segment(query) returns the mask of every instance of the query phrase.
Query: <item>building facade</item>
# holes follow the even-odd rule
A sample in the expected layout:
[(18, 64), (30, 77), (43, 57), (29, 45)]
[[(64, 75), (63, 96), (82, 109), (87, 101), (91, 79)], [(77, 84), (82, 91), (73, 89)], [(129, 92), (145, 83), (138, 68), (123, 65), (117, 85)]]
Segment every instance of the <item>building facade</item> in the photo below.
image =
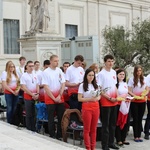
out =
[[(48, 31), (50, 35), (60, 37), (85, 36), (91, 36), (96, 35), (99, 37), (99, 41), (100, 55), (102, 50), (103, 39), (101, 35), (102, 30), (104, 29), (106, 25), (111, 26), (122, 25), (127, 28), (131, 28), (131, 24), (137, 17), (144, 20), (150, 17), (150, 0), (49, 0), (49, 8), (50, 18), (49, 27)], [(21, 44), (16, 40), (26, 33), (30, 27), (30, 13), (29, 15), (30, 8), (27, 0), (0, 0), (0, 11), (2, 18), (0, 21), (0, 68), (1, 72), (5, 67), (5, 63), (9, 60), (13, 60), (16, 65), (18, 64), (18, 59), (22, 54)]]

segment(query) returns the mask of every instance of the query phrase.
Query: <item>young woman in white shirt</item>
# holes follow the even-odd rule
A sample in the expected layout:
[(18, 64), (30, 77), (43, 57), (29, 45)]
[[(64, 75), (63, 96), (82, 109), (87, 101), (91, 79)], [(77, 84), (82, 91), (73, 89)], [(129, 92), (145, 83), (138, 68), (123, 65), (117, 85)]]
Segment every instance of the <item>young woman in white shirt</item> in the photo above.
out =
[(20, 88), (19, 83), (19, 77), (17, 75), (16, 71), (15, 66), (12, 61), (8, 61), (10, 62), (7, 62), (6, 66), (6, 70), (3, 72), (1, 77), (2, 81), (2, 85), (4, 89), (4, 91), (7, 107), (7, 122), (11, 124), (13, 123), (13, 116), (16, 109), (16, 107), (18, 100), (19, 97), (18, 96)]
[(143, 74), (143, 70), (141, 66), (139, 65), (138, 65), (134, 67), (133, 77), (129, 79), (128, 86), (129, 94), (134, 97), (134, 100), (132, 100), (131, 105), (131, 114), (133, 118), (133, 123), (134, 141), (137, 142), (143, 142), (143, 140), (141, 138), (141, 133), (143, 129), (142, 124), (142, 119), (145, 111), (146, 101), (146, 97), (145, 97), (148, 93), (148, 87), (146, 83), (146, 79)]
[(82, 101), (82, 113), (84, 129), (83, 134), (85, 146), (87, 150), (95, 150), (96, 142), (96, 132), (98, 120), (100, 112), (99, 105), (100, 95), (97, 95), (93, 97), (91, 93), (94, 92), (96, 92), (98, 88), (98, 86), (96, 83), (95, 74), (94, 70), (90, 69), (87, 69), (85, 73), (83, 82), (84, 83), (80, 84), (78, 91), (78, 99), (81, 103)]
[[(127, 97), (128, 93), (128, 87), (126, 81), (126, 73), (123, 69), (119, 69), (116, 71), (117, 77), (117, 82), (116, 86), (118, 90), (118, 97), (125, 98)], [(131, 144), (125, 140), (127, 135), (128, 130), (130, 121), (129, 118), (130, 120), (130, 115), (128, 114), (126, 122), (125, 122), (123, 127), (120, 127), (118, 124), (116, 127), (116, 133), (115, 135), (118, 147), (119, 146), (123, 146), (123, 144), (127, 145)], [(119, 114), (119, 112), (120, 106), (122, 102), (120, 102), (122, 101), (118, 102), (117, 109), (118, 116)], [(125, 102), (129, 105), (131, 104), (129, 102)]]

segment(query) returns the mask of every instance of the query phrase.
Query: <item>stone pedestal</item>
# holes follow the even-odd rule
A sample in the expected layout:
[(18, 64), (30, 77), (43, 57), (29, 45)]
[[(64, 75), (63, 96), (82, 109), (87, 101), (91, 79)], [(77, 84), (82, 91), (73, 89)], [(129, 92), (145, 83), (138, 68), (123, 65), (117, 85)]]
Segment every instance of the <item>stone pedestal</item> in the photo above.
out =
[[(26, 57), (27, 61), (29, 60), (36, 61), (36, 60), (40, 61), (41, 64), (43, 64), (43, 61), (47, 59), (49, 59), (52, 54), (55, 54), (59, 56), (59, 58), (61, 58), (61, 42), (63, 39), (64, 38), (53, 36), (49, 35), (51, 34), (42, 33), (31, 36), (32, 35), (24, 35), (17, 41), (19, 41), (21, 45), (22, 53), (21, 51), (22, 56)], [(60, 64), (61, 64), (61, 60), (60, 59)]]

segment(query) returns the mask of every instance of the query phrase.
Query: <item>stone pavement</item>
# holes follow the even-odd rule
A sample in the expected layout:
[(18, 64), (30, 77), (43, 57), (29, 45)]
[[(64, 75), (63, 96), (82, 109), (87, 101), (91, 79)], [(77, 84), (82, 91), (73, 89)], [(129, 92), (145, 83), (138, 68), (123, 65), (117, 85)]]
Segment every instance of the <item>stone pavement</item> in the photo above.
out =
[(21, 130), (20, 130), (16, 128), (18, 127), (10, 125), (5, 122), (1, 121), (0, 122), (0, 150), (83, 150), (83, 148), (79, 148), (79, 147), (68, 144), (57, 140), (51, 139), (50, 137), (41, 135), (36, 133), (33, 133), (30, 131), (25, 130), (27, 129), (21, 128)]
[[(150, 150), (150, 140), (145, 140), (144, 137), (144, 133), (142, 133), (142, 136), (141, 136), (143, 140), (144, 141), (139, 143), (135, 142), (134, 143), (133, 136), (133, 131), (131, 126), (130, 129), (130, 130), (128, 135), (126, 141), (130, 142), (130, 145), (124, 145), (124, 147), (121, 147), (120, 150)], [(101, 150), (101, 143), (102, 142), (98, 141), (96, 146), (96, 150)], [(81, 146), (78, 141), (78, 144), (76, 141), (77, 144), (75, 145), (82, 147), (84, 147), (84, 144)], [(144, 122), (143, 120), (143, 124), (144, 126)], [(70, 141), (69, 143), (71, 143)], [(112, 150), (111, 148), (110, 150)]]
[[(7, 124), (6, 122), (0, 121), (0, 150), (62, 150), (83, 150), (84, 146), (84, 144), (80, 145), (79, 143), (81, 142), (77, 141), (76, 142), (76, 146), (70, 145), (74, 142), (73, 141), (72, 139), (68, 139), (69, 144), (56, 140), (52, 139), (47, 136), (35, 133), (30, 132), (23, 128), (20, 130), (16, 128), (18, 127)], [(121, 150), (150, 150), (150, 140), (147, 140), (143, 139), (143, 142), (139, 143), (134, 142), (133, 140), (133, 136), (132, 127), (130, 127), (130, 131), (128, 136), (127, 139), (127, 141), (131, 142), (129, 146), (125, 146), (122, 148), (119, 149)], [(97, 145), (96, 150), (100, 150), (101, 148), (101, 142), (97, 142)], [(144, 137), (144, 134), (142, 134), (142, 137)]]

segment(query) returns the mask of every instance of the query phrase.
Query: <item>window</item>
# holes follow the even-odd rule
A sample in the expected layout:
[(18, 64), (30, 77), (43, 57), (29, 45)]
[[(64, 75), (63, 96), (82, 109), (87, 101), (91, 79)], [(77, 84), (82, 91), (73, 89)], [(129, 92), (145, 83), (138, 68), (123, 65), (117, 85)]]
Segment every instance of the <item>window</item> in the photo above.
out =
[(79, 26), (75, 25), (66, 24), (65, 27), (66, 33), (66, 37), (69, 37), (78, 36), (78, 27)]
[(18, 41), (17, 43), (17, 41), (19, 37), (19, 20), (15, 20), (5, 19), (3, 21), (3, 25), (4, 31), (3, 29), (4, 35), (4, 54), (20, 54), (20, 45)]

